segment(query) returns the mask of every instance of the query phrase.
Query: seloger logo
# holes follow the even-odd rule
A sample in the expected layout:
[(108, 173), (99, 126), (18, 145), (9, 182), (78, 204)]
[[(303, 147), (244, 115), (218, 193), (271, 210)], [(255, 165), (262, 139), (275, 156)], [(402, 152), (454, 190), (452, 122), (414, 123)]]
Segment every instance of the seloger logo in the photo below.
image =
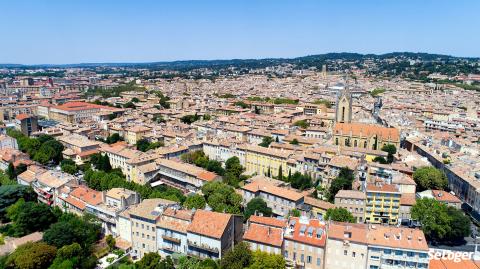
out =
[(475, 252), (468, 252), (454, 251), (446, 250), (430, 249), (428, 253), (430, 260), (449, 260), (455, 262), (460, 262), (463, 260), (473, 260), (473, 255), (474, 257)]

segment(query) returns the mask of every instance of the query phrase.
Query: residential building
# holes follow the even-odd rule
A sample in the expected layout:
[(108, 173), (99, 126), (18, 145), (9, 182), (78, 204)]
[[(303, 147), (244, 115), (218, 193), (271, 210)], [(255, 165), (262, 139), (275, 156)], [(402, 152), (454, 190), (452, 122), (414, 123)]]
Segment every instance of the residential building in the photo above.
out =
[(187, 229), (187, 254), (193, 256), (205, 258), (221, 259), (225, 252), (241, 240), (243, 229), (243, 217), (239, 215), (235, 215), (208, 211), (204, 210), (197, 210), (194, 215), (193, 219)]
[(328, 222), (327, 239), (325, 255), (325, 269), (354, 269), (367, 268), (368, 247), (367, 234), (368, 227), (364, 224), (356, 224), (336, 222)]
[(293, 217), (290, 218), (284, 234), (284, 256), (288, 264), (294, 267), (309, 269), (320, 269), (324, 267), (325, 246), (326, 242), (325, 225), (320, 220), (310, 219), (303, 217), (297, 218)]
[(275, 218), (252, 215), (247, 222), (247, 226), (245, 232), (243, 236), (243, 241), (249, 243), (251, 249), (254, 251), (258, 250), (272, 254), (282, 255), (283, 239), (283, 234), (287, 224), (287, 220), (280, 220)]
[(367, 184), (366, 191), (366, 197), (367, 199), (365, 212), (365, 216), (364, 220), (368, 223), (372, 223), (397, 224), (398, 220), (400, 203), (401, 194), (395, 185), (387, 184)]
[(15, 117), (15, 128), (23, 133), (24, 135), (29, 136), (34, 132), (38, 131), (38, 119), (37, 117), (33, 115), (24, 114), (20, 114)]
[(365, 215), (366, 195), (364, 192), (355, 190), (340, 190), (335, 196), (335, 206), (347, 209), (355, 218), (358, 223), (363, 223)]

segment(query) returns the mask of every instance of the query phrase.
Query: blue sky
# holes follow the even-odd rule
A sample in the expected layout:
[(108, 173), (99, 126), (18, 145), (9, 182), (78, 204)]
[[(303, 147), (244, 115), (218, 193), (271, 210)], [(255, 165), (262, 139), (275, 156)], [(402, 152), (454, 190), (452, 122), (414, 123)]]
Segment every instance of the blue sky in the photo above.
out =
[(444, 0), (359, 0), (355, 1), (339, 0), (323, 1), (293, 0), (289, 1), (277, 0), (220, 0), (172, 1), (120, 0), (8, 0), (0, 2), (0, 63), (20, 63), (27, 64), (50, 63), (111, 62), (138, 62), (203, 59), (261, 58), (272, 57), (293, 57), (331, 52), (383, 53), (397, 51), (428, 52), (464, 56), (480, 56), (480, 1)]

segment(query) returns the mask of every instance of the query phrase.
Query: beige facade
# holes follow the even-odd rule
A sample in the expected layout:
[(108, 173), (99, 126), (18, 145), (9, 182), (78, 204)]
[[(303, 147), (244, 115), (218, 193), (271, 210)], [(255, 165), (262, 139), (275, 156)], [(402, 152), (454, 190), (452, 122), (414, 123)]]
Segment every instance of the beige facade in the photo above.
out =
[(366, 230), (366, 225), (359, 224), (339, 223), (329, 223), (328, 236), (326, 247), (325, 260), (326, 261), (324, 269), (349, 269), (366, 268), (368, 250)]
[(335, 206), (347, 209), (356, 219), (357, 223), (364, 223), (364, 214), (366, 197), (365, 193), (361, 191), (349, 190), (340, 190), (335, 197)]

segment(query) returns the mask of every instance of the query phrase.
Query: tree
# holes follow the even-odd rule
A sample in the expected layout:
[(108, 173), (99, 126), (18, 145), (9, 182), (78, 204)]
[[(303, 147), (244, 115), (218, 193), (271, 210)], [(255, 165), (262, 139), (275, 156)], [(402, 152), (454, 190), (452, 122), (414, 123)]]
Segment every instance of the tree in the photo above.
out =
[(392, 163), (394, 160), (394, 154), (395, 154), (397, 150), (395, 146), (396, 145), (390, 144), (386, 144), (380, 149), (388, 153), (387, 158), (387, 163)]
[(304, 129), (308, 128), (310, 124), (309, 123), (307, 120), (298, 120), (300, 121), (296, 121), (294, 124), (294, 126), (297, 126)]
[(62, 248), (58, 249), (57, 254), (52, 264), (48, 269), (62, 269), (79, 268), (81, 263), (85, 256), (83, 251), (81, 247), (78, 243), (72, 243), (74, 244), (63, 246)]
[(299, 141), (295, 138), (290, 142), (290, 144), (295, 145), (299, 145)]
[(295, 217), (299, 217), (301, 216), (301, 212), (297, 209), (292, 209), (289, 213), (289, 215)]
[(240, 161), (238, 157), (234, 156), (226, 160), (225, 165), (225, 172), (228, 173), (232, 173), (234, 176), (238, 178), (244, 172), (244, 168), (240, 163)]
[(194, 194), (187, 197), (183, 205), (188, 209), (194, 209), (192, 208), (199, 209), (204, 209), (206, 205), (206, 202), (204, 197), (198, 194)]
[(116, 242), (114, 237), (110, 234), (105, 237), (106, 242), (109, 247), (110, 250), (113, 250), (115, 247)]
[(13, 180), (16, 179), (15, 167), (14, 167), (13, 163), (9, 163), (7, 170), (7, 175), (9, 178)]
[(100, 153), (96, 153), (90, 156), (90, 162), (96, 169), (107, 172), (111, 171), (112, 169), (109, 159), (107, 155), (103, 155)]
[(274, 141), (273, 137), (263, 137), (262, 140), (263, 141), (259, 144), (258, 145), (263, 147), (267, 147), (268, 148), (270, 144)]
[(355, 223), (356, 221), (354, 217), (347, 209), (343, 208), (331, 208), (329, 209), (328, 209), (325, 215), (325, 220), (329, 220), (330, 219), (334, 221), (343, 222)]
[(420, 191), (432, 189), (435, 190), (445, 190), (448, 185), (448, 181), (444, 173), (440, 170), (433, 167), (419, 167), (413, 174), (413, 178), (417, 185), (417, 190)]
[(221, 182), (215, 181), (213, 182), (208, 182), (202, 187), (202, 191), (209, 206), (216, 212), (224, 212), (234, 214), (239, 214), (241, 206), (242, 199), (241, 195), (237, 194), (233, 188)]
[(282, 165), (280, 165), (278, 171), (277, 179), (282, 180), (284, 180), (283, 175), (283, 170)]
[(22, 236), (38, 231), (42, 231), (49, 227), (51, 223), (55, 223), (56, 218), (52, 211), (50, 207), (45, 204), (41, 203), (31, 202), (25, 202), (22, 198), (19, 201), (7, 209), (7, 215), (13, 222), (13, 228), (15, 232), (15, 236)]
[(328, 200), (332, 203), (334, 199), (339, 190), (351, 190), (354, 179), (353, 171), (348, 168), (349, 167), (345, 167), (340, 170), (339, 174), (331, 183), (328, 194)]
[(73, 160), (69, 159), (63, 159), (60, 164), (62, 171), (73, 175), (73, 174), (77, 173), (79, 169), (75, 162)]
[(312, 187), (313, 186), (312, 182), (311, 177), (307, 175), (303, 175), (299, 172), (297, 171), (292, 175), (290, 179), (291, 185), (292, 187), (300, 190), (304, 190)]
[(49, 229), (44, 232), (43, 240), (49, 244), (59, 248), (77, 242), (84, 249), (89, 249), (94, 242), (96, 242), (100, 234), (100, 225), (89, 215), (85, 215), (81, 217), (71, 214), (63, 214), (57, 223), (52, 224)]
[(253, 252), (253, 256), (251, 265), (246, 269), (282, 269), (286, 268), (286, 263), (284, 257), (281, 255), (275, 254), (271, 254), (257, 250), (257, 251)]
[(168, 258), (162, 259), (161, 257), (158, 253), (154, 252), (151, 252), (144, 255), (141, 260), (135, 263), (135, 267), (138, 269), (174, 269), (173, 261), (172, 261), (170, 256), (166, 257)]
[(417, 200), (411, 211), (412, 218), (417, 220), (422, 224), (421, 228), (428, 239), (436, 242), (454, 244), (463, 243), (463, 237), (470, 235), (470, 222), (469, 218), (465, 216), (463, 212), (455, 208), (448, 206), (445, 204), (434, 199), (423, 198), (418, 200)]
[(268, 207), (266, 202), (261, 198), (257, 197), (252, 199), (247, 203), (244, 213), (244, 216), (245, 220), (249, 219), (251, 215), (255, 214), (255, 212), (260, 213), (261, 213), (265, 216), (271, 216), (272, 214), (272, 209)]
[(141, 101), (137, 98), (137, 97), (133, 97), (131, 100), (132, 103), (137, 103)]
[(35, 193), (31, 187), (20, 185), (5, 185), (0, 187), (0, 219), (5, 220), (7, 208), (12, 205), (20, 199), (22, 198), (26, 201), (35, 201), (37, 197)]
[(209, 160), (204, 168), (211, 172), (213, 172), (221, 176), (225, 174), (225, 171), (222, 166), (220, 162), (215, 160)]
[(382, 164), (386, 164), (388, 163), (386, 159), (384, 157), (380, 156), (376, 156), (373, 160), (373, 162), (376, 162)]
[(7, 258), (6, 262), (7, 268), (29, 269), (33, 269), (48, 268), (54, 258), (56, 254), (56, 248), (47, 244), (43, 242), (39, 242), (35, 243), (31, 242), (25, 244), (20, 246)]
[(117, 133), (115, 133), (107, 137), (106, 142), (106, 143), (111, 144), (113, 144), (119, 141), (123, 140), (123, 138)]
[(135, 104), (132, 102), (130, 101), (126, 103), (126, 105), (125, 103), (123, 107), (126, 108), (132, 108), (132, 109), (136, 108)]
[(251, 264), (253, 259), (252, 252), (249, 247), (247, 243), (243, 242), (240, 242), (231, 249), (224, 254), (220, 263), (221, 268), (236, 269), (242, 269), (247, 267)]

